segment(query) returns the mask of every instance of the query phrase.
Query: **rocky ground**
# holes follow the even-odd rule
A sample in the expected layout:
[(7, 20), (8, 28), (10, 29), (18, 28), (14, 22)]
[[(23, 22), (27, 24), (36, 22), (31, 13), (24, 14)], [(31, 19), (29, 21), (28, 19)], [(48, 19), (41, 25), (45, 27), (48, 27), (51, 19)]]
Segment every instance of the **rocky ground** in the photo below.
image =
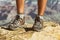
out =
[[(0, 28), (0, 40), (60, 40), (60, 25), (58, 23), (50, 22), (44, 22), (44, 27), (46, 28), (44, 28), (39, 32), (32, 31), (32, 30), (27, 32), (22, 28), (18, 28), (14, 31), (7, 30)], [(30, 23), (30, 25), (31, 25), (31, 24)]]
[[(44, 16), (45, 20), (46, 20), (44, 23), (44, 28), (40, 32), (36, 32), (31, 30), (26, 32), (25, 29), (22, 28), (18, 28), (16, 30), (12, 31), (10, 30), (3, 29), (0, 27), (0, 40), (60, 40), (60, 25), (58, 23), (60, 23), (60, 18), (59, 18), (60, 17), (60, 12), (57, 12), (57, 10), (55, 10), (48, 7), (46, 8), (46, 11)], [(1, 17), (0, 17), (0, 26), (1, 24), (11, 21), (11, 19), (13, 19), (15, 16), (16, 15), (16, 6), (15, 6), (15, 1), (12, 1), (12, 4), (11, 5), (9, 4), (4, 6), (2, 5), (0, 6), (0, 15)], [(24, 16), (27, 16), (25, 19), (26, 19), (26, 24), (27, 26), (24, 26), (24, 27), (27, 27), (29, 28), (32, 27), (33, 24), (32, 23), (33, 21), (32, 20), (34, 20), (35, 17), (37, 13), (37, 5), (33, 5), (33, 4), (28, 7), (28, 5), (27, 4), (25, 4), (25, 7), (27, 7), (25, 8), (25, 12), (27, 15)], [(1, 19), (5, 19), (6, 21), (4, 21), (4, 20), (1, 22)], [(48, 4), (50, 4), (49, 2), (52, 1), (50, 0), (48, 3)], [(30, 15), (30, 16), (27, 16), (27, 15)], [(5, 18), (5, 16), (8, 18)], [(54, 22), (51, 22), (51, 21), (54, 21)], [(47, 23), (46, 21), (48, 21)], [(55, 6), (53, 7), (54, 8)], [(5, 7), (5, 6), (7, 6)], [(8, 8), (10, 8), (8, 9)], [(11, 13), (9, 14), (9, 13)], [(6, 15), (4, 16), (4, 15)], [(10, 20), (8, 21), (8, 20)], [(53, 0), (52, 0), (53, 1)], [(4, 3), (3, 3), (4, 4)], [(14, 5), (14, 6), (13, 5)], [(2, 7), (3, 6), (3, 7)], [(26, 9), (27, 8), (27, 9)], [(9, 16), (8, 15), (9, 15)], [(8, 16), (8, 17), (7, 16)], [(57, 22), (57, 23), (56, 23)], [(29, 23), (29, 24), (28, 24)]]

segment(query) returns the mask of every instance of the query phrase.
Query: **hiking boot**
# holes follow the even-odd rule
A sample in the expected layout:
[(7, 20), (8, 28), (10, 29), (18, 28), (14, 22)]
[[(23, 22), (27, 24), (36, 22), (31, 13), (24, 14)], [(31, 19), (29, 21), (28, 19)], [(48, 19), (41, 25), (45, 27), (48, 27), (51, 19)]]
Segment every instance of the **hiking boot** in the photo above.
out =
[(14, 30), (16, 28), (21, 27), (21, 25), (24, 25), (25, 21), (25, 16), (23, 19), (19, 17), (21, 16), (17, 15), (16, 16), (13, 22), (12, 22), (8, 25), (8, 29)]
[(41, 18), (37, 15), (35, 19), (34, 25), (33, 26), (33, 30), (39, 32), (40, 32), (43, 27), (43, 18)]

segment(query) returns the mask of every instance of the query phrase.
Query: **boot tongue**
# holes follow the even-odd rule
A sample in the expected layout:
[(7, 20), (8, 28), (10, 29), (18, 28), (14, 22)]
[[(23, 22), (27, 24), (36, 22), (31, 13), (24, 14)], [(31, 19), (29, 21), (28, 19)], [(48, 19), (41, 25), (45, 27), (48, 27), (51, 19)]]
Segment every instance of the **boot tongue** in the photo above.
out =
[(24, 18), (24, 14), (20, 14), (19, 16), (22, 20)]

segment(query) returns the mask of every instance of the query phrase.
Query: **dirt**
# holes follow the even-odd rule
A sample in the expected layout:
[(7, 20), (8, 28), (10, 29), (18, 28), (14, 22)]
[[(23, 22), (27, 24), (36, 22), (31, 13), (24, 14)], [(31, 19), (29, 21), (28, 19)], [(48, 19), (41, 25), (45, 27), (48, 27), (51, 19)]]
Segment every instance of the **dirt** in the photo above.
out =
[[(50, 22), (44, 22), (44, 27), (40, 32), (36, 32), (31, 30), (31, 31), (26, 32), (25, 29), (21, 28), (18, 28), (14, 31), (12, 31), (0, 28), (0, 40), (60, 40), (60, 25), (58, 23)], [(30, 23), (30, 25), (31, 25), (31, 24)], [(28, 25), (27, 24), (27, 26), (28, 26)], [(29, 25), (29, 27), (30, 27), (30, 26)]]

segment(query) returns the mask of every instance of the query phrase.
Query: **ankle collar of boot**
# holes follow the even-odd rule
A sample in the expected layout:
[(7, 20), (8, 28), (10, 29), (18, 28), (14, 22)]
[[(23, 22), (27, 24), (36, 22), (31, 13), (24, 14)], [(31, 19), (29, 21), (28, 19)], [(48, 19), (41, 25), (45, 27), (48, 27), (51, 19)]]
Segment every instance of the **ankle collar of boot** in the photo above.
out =
[(41, 18), (39, 19), (44, 19), (43, 16), (38, 16)]

